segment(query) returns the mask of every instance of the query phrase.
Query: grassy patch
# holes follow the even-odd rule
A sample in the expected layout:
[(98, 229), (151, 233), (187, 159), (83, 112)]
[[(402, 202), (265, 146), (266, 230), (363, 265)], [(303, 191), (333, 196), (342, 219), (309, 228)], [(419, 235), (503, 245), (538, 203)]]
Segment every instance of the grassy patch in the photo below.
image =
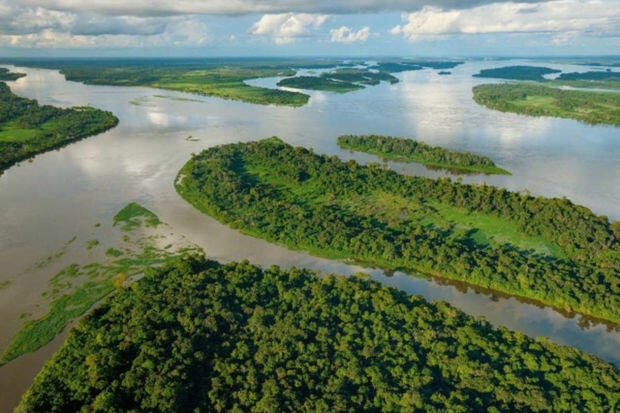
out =
[(144, 224), (150, 227), (155, 227), (161, 223), (158, 217), (153, 213), (147, 209), (136, 203), (132, 202), (126, 206), (115, 215), (113, 222), (114, 226), (122, 223), (122, 229), (128, 231), (140, 227)]
[[(105, 255), (111, 259), (103, 263), (97, 262), (84, 265), (70, 264), (51, 277), (47, 290), (42, 295), (49, 303), (49, 311), (39, 318), (25, 322), (0, 358), (0, 365), (5, 363), (25, 353), (35, 351), (50, 341), (69, 323), (82, 315), (102, 299), (117, 289), (125, 286), (128, 280), (143, 273), (146, 268), (160, 265), (170, 259), (184, 255), (200, 252), (196, 247), (179, 245), (175, 248), (157, 248), (156, 243), (157, 235), (140, 236), (134, 240), (129, 236), (130, 232), (123, 237), (123, 248), (108, 247)], [(123, 223), (123, 231), (130, 231), (139, 227), (145, 222), (152, 227), (158, 226), (160, 222), (156, 215), (136, 203), (131, 203), (121, 210), (114, 218), (114, 224)], [(100, 244), (98, 240), (92, 240), (85, 244), (86, 250)], [(73, 242), (73, 237), (63, 248)]]

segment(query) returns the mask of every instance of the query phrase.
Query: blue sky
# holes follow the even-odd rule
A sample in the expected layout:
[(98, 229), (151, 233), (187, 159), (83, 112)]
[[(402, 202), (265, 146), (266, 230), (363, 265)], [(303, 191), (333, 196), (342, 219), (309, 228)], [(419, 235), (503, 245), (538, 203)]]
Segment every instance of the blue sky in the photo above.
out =
[(620, 55), (620, 0), (523, 0), (515, 2), (484, 0), (467, 1), (451, 0), (349, 0), (314, 1), (284, 0), (87, 0), (0, 0), (0, 55), (7, 56), (359, 56), (439, 56), (452, 57), (483, 56)]

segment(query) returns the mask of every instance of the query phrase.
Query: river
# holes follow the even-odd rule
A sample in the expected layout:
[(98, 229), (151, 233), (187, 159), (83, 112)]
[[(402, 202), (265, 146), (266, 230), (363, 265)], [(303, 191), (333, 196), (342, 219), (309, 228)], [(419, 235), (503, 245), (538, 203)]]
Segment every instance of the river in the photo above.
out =
[[(259, 265), (302, 266), (324, 271), (350, 274), (364, 269), (378, 281), (433, 300), (444, 300), (474, 316), (482, 316), (494, 324), (521, 331), (530, 336), (545, 336), (558, 343), (574, 346), (620, 366), (620, 332), (602, 324), (592, 323), (580, 316), (569, 318), (548, 307), (543, 307), (413, 277), (400, 273), (388, 276), (381, 271), (313, 257), (240, 234), (193, 209), (175, 193), (173, 183), (176, 173), (192, 154), (212, 145), (277, 136), (292, 144), (310, 147), (316, 152), (364, 162), (377, 162), (376, 157), (339, 150), (335, 141), (340, 134), (381, 134), (409, 137), (451, 149), (464, 150), (491, 157), (500, 166), (512, 172), (512, 176), (464, 176), (464, 182), (482, 182), (543, 196), (566, 197), (612, 219), (620, 219), (620, 129), (610, 126), (594, 126), (567, 119), (537, 118), (498, 112), (477, 105), (471, 98), (471, 87), (491, 80), (471, 77), (481, 69), (532, 62), (516, 61), (469, 61), (451, 70), (452, 75), (440, 76), (435, 69), (399, 73), (400, 84), (385, 84), (346, 94), (312, 92), (309, 104), (300, 108), (264, 106), (147, 88), (95, 86), (66, 81), (57, 71), (7, 66), (28, 76), (8, 83), (15, 94), (58, 106), (90, 105), (114, 112), (120, 119), (119, 125), (111, 131), (44, 154), (7, 170), (0, 178), (0, 281), (10, 281), (9, 287), (0, 290), (0, 348), (4, 348), (20, 325), (20, 314), (33, 311), (54, 272), (34, 269), (32, 264), (53, 253), (74, 235), (83, 241), (92, 236), (94, 223), (109, 222), (119, 209), (135, 200), (154, 212), (176, 232), (203, 248), (208, 257), (224, 261), (247, 259)], [(46, 357), (30, 357), (0, 367), (0, 383), (12, 383), (0, 388), (0, 412), (13, 407)], [(422, 166), (390, 163), (391, 167), (404, 173), (431, 176), (445, 176), (445, 172), (431, 171)], [(543, 65), (568, 71), (587, 71), (587, 67), (550, 63)], [(56, 266), (82, 261), (90, 257), (62, 256)], [(256, 79), (248, 83), (273, 86), (278, 79)], [(56, 339), (42, 354), (48, 355), (61, 341)]]

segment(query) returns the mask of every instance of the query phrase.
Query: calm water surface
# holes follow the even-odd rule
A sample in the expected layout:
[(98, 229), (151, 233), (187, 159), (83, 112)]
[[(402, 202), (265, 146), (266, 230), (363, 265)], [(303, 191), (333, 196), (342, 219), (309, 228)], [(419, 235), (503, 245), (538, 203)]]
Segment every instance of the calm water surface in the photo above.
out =
[[(252, 140), (275, 135), (292, 144), (315, 148), (315, 152), (366, 162), (376, 162), (378, 158), (344, 151), (336, 146), (337, 135), (371, 133), (410, 137), (452, 149), (470, 151), (491, 157), (498, 165), (512, 172), (513, 176), (465, 176), (464, 182), (485, 182), (518, 191), (529, 190), (532, 194), (568, 198), (612, 219), (620, 219), (620, 129), (609, 126), (591, 126), (572, 120), (528, 117), (489, 110), (472, 102), (471, 87), (490, 80), (470, 77), (481, 69), (513, 64), (533, 64), (525, 61), (497, 62), (468, 62), (452, 70), (452, 75), (440, 77), (434, 69), (396, 74), (402, 81), (394, 85), (383, 84), (343, 95), (312, 91), (309, 104), (301, 108), (262, 106), (145, 88), (90, 86), (68, 81), (56, 71), (10, 67), (28, 75), (9, 84), (16, 94), (58, 106), (91, 105), (114, 112), (121, 121), (114, 130), (36, 157), (6, 171), (0, 178), (0, 281), (11, 281), (9, 288), (0, 291), (0, 348), (4, 347), (20, 326), (19, 315), (28, 310), (46, 288), (52, 272), (29, 270), (33, 263), (51, 254), (75, 235), (82, 240), (91, 238), (95, 222), (110, 222), (117, 211), (129, 202), (137, 201), (153, 211), (176, 232), (205, 249), (208, 256), (223, 261), (246, 259), (261, 265), (302, 266), (325, 271), (350, 274), (363, 268), (295, 252), (243, 235), (194, 210), (177, 195), (173, 187), (174, 176), (191, 155), (216, 144)], [(432, 300), (445, 300), (470, 314), (484, 317), (494, 324), (522, 331), (531, 336), (545, 336), (558, 343), (575, 346), (620, 366), (620, 332), (600, 324), (590, 324), (579, 316), (568, 318), (554, 310), (520, 302), (511, 298), (498, 298), (397, 273), (388, 277), (379, 270), (363, 269), (379, 281)], [(13, 383), (13, 389), (0, 386), (0, 410), (15, 403), (32, 376), (22, 374), (24, 361), (0, 367), (0, 383)], [(431, 176), (446, 175), (418, 165), (389, 164), (403, 173)], [(549, 63), (544, 65), (569, 71), (584, 71), (584, 67)], [(257, 79), (250, 84), (273, 86), (279, 79)], [(59, 265), (71, 263), (89, 257), (63, 257)], [(44, 357), (32, 357), (31, 370), (36, 371)], [(190, 135), (200, 141), (185, 140)]]

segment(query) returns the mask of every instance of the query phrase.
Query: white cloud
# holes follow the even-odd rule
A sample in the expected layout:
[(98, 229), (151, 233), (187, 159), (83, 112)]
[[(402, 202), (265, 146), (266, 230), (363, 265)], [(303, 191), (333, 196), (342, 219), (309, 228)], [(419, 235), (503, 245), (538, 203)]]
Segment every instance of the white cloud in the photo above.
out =
[[(421, 9), (425, 6), (431, 4), (436, 7), (448, 9), (470, 8), (478, 5), (492, 3), (498, 0), (346, 0), (315, 0), (311, 1), (291, 0), (179, 0), (172, 1), (166, 0), (61, 0), (18, 0), (23, 6), (38, 7), (56, 10), (113, 15), (158, 16), (176, 14), (209, 14), (232, 15), (258, 13), (262, 14), (299, 13), (322, 14), (350, 14), (387, 11), (413, 11)], [(537, 3), (546, 0), (524, 0), (524, 2)]]
[(367, 40), (370, 35), (370, 28), (367, 26), (362, 27), (360, 30), (356, 31), (346, 26), (343, 26), (337, 29), (332, 29), (330, 32), (331, 41), (334, 42), (344, 43), (363, 42)]
[(262, 16), (261, 19), (253, 24), (249, 31), (252, 35), (270, 36), (276, 44), (285, 44), (293, 42), (297, 38), (310, 36), (312, 32), (322, 26), (329, 16), (325, 15), (283, 13), (285, 14), (267, 14)]
[(119, 23), (119, 19), (113, 18), (110, 22), (98, 21), (90, 31), (79, 25), (62, 31), (58, 27), (46, 28), (33, 33), (0, 34), (0, 46), (6, 46), (28, 48), (133, 48), (179, 46), (199, 46), (211, 42), (207, 25), (198, 18), (174, 17), (168, 20), (163, 25), (159, 22), (147, 22), (134, 28), (126, 21)]
[(403, 15), (404, 24), (391, 28), (390, 33), (396, 35), (402, 35), (411, 40), (427, 35), (454, 34), (509, 33), (557, 33), (566, 32), (579, 33), (612, 33), (620, 31), (620, 2), (605, 2), (598, 0), (557, 0), (539, 4), (517, 3), (496, 3), (465, 10), (446, 10), (428, 6), (419, 11)]

